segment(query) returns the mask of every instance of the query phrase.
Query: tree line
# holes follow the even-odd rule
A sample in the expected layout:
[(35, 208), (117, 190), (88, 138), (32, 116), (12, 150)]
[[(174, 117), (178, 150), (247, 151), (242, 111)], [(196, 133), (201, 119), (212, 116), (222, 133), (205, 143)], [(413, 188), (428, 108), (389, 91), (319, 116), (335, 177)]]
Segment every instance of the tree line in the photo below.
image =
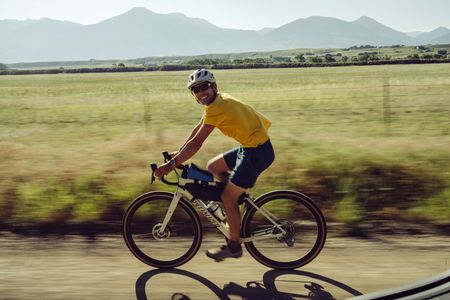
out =
[(69, 73), (93, 73), (116, 72), (168, 71), (190, 70), (198, 68), (207, 67), (213, 69), (241, 69), (264, 68), (288, 68), (319, 67), (365, 65), (402, 64), (450, 63), (447, 53), (443, 54), (435, 53), (436, 54), (426, 53), (421, 55), (417, 54), (413, 54), (403, 59), (393, 59), (388, 55), (379, 56), (377, 52), (363, 52), (353, 56), (348, 56), (338, 53), (334, 55), (330, 54), (326, 54), (322, 56), (310, 56), (306, 57), (304, 53), (298, 53), (294, 58), (288, 57), (251, 58), (228, 60), (222, 59), (195, 59), (182, 64), (172, 64), (144, 66), (126, 66), (124, 63), (114, 64), (110, 67), (97, 67), (91, 68), (87, 67), (66, 69), (62, 67), (51, 69), (10, 69), (4, 64), (0, 63), (0, 75), (50, 74)]

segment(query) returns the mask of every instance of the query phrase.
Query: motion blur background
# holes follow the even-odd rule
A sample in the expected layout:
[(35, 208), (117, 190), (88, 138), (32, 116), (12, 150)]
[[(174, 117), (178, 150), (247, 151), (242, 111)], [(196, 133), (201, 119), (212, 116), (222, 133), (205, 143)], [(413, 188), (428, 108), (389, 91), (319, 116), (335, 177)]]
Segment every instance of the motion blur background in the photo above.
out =
[[(275, 163), (262, 175), (252, 193), (256, 196), (271, 189), (288, 188), (304, 192), (318, 202), (330, 224), (339, 224), (346, 233), (359, 234), (375, 230), (385, 232), (448, 232), (450, 219), (450, 124), (449, 120), (450, 76), (447, 64), (431, 65), (408, 65), (246, 70), (214, 70), (220, 91), (229, 93), (253, 106), (271, 119), (273, 124), (270, 133), (277, 155)], [(161, 151), (178, 149), (202, 115), (202, 107), (198, 105), (185, 87), (185, 80), (190, 71), (171, 72), (155, 72), (0, 76), (0, 228), (23, 233), (51, 232), (72, 233), (120, 232), (122, 214), (133, 198), (146, 191), (168, 188), (159, 183), (149, 186), (149, 162), (161, 162)], [(204, 166), (211, 157), (237, 145), (216, 131), (192, 161)]]

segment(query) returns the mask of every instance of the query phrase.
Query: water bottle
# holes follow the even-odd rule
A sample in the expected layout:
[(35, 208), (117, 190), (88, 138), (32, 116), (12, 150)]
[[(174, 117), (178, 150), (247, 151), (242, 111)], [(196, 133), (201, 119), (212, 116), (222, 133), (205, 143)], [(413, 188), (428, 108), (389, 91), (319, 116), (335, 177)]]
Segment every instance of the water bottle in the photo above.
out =
[(223, 211), (219, 204), (212, 201), (209, 201), (207, 207), (209, 212), (210, 212), (219, 220), (223, 222), (226, 220), (226, 216)]

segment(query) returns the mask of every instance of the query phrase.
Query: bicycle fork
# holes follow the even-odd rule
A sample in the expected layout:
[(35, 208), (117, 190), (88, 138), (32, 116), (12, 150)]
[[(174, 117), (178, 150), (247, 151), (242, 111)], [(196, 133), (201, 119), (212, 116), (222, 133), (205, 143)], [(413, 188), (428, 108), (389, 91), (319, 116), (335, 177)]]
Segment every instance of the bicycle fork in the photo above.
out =
[(174, 212), (182, 196), (178, 191), (178, 189), (177, 189), (171, 202), (168, 209), (161, 226), (158, 230), (159, 235), (163, 235), (166, 230), (166, 228), (171, 219)]

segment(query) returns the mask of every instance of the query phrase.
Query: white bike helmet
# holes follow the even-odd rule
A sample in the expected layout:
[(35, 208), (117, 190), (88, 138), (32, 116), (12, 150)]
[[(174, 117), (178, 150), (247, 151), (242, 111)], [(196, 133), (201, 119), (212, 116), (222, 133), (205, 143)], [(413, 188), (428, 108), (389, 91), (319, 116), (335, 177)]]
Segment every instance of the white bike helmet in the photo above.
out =
[(187, 87), (189, 90), (193, 86), (199, 83), (204, 82), (216, 83), (214, 76), (211, 72), (206, 69), (202, 68), (195, 71), (191, 74), (189, 76), (187, 82)]

